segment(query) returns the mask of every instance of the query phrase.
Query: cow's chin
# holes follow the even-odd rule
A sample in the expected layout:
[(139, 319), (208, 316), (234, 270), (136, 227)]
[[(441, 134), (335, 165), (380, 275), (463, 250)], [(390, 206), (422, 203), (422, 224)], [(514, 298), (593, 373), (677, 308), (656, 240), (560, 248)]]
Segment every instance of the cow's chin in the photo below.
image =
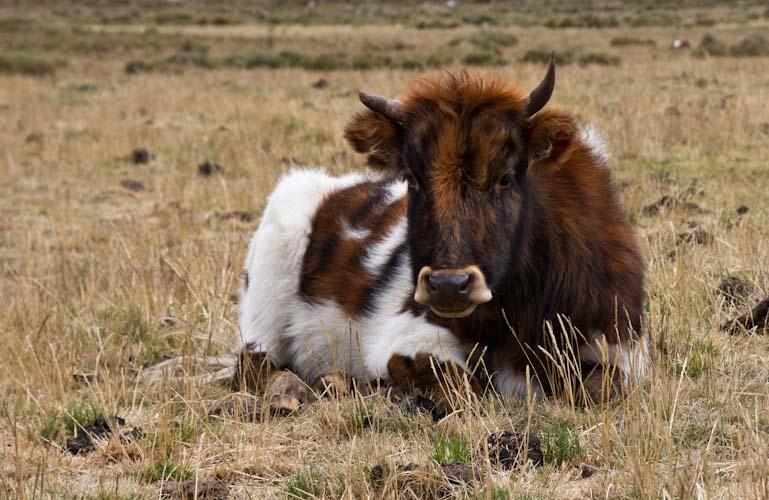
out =
[(474, 311), (478, 304), (472, 304), (465, 309), (453, 311), (455, 310), (439, 310), (434, 307), (430, 306), (430, 309), (438, 316), (446, 318), (463, 318), (469, 316)]

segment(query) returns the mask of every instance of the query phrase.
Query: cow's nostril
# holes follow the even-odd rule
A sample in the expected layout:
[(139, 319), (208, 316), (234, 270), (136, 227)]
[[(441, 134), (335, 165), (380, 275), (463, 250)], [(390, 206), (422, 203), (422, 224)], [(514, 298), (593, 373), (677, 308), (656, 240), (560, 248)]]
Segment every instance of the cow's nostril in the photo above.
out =
[(472, 279), (472, 275), (465, 275), (462, 280), (458, 283), (459, 288), (459, 292), (463, 294), (467, 294), (470, 290), (470, 286)]
[(438, 289), (433, 281), (434, 278), (433, 275), (429, 275), (426, 277), (426, 281), (428, 286), (428, 291), (432, 294), (433, 294), (437, 293)]

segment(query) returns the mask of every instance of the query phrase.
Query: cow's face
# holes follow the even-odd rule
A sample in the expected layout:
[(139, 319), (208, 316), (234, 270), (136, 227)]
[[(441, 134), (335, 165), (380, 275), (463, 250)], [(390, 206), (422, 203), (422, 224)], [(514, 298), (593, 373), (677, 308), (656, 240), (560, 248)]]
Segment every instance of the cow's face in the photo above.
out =
[(404, 102), (362, 94), (361, 99), (371, 110), (356, 116), (346, 129), (346, 137), (357, 151), (369, 153), (368, 162), (372, 167), (402, 175), (408, 181), (408, 236), (416, 285), (414, 299), (442, 317), (464, 317), (472, 313), (477, 305), (490, 301), (518, 254), (515, 244), (526, 193), (526, 174), (530, 162), (542, 160), (559, 147), (558, 115), (542, 113), (532, 117), (549, 99), (554, 84), (554, 67), (551, 62), (546, 79), (529, 97), (517, 90), (507, 88), (498, 80), (474, 78), (464, 72), (418, 81)]

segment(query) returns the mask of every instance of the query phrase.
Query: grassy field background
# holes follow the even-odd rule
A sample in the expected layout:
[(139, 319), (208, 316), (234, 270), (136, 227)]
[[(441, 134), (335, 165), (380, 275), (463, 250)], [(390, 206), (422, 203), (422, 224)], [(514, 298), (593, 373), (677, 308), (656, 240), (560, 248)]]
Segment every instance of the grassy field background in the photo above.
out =
[[(0, 498), (155, 499), (162, 494), (185, 498), (461, 498), (496, 499), (605, 498), (769, 498), (769, 342), (761, 329), (724, 332), (720, 325), (769, 296), (769, 44), (769, 8), (748, 2), (730, 8), (716, 4), (525, 3), (515, 6), (462, 2), (454, 9), (443, 3), (298, 3), (238, 2), (188, 3), (55, 2), (0, 6), (0, 298)], [(427, 415), (409, 413), (380, 394), (324, 397), (288, 416), (264, 416), (256, 421), (209, 415), (229, 390), (193, 379), (208, 369), (200, 358), (227, 354), (237, 330), (236, 301), (245, 249), (277, 177), (294, 166), (320, 165), (337, 174), (364, 167), (343, 141), (342, 128), (359, 105), (358, 88), (397, 97), (417, 75), (445, 66), (499, 72), (528, 89), (544, 74), (543, 56), (552, 47), (561, 61), (552, 105), (566, 108), (604, 133), (612, 154), (611, 164), (648, 264), (646, 330), (655, 348), (653, 370), (625, 401), (583, 409), (558, 399), (535, 403), (491, 397), (469, 403), (436, 423)], [(487, 435), (501, 431), (524, 433), (541, 440), (545, 463), (541, 468), (523, 460), (513, 469), (496, 466), (487, 458)], [(70, 454), (67, 439), (100, 416), (124, 418), (124, 437), (109, 432), (89, 453)], [(142, 375), (158, 363), (182, 355), (181, 379), (150, 384)], [(470, 464), (478, 479), (449, 482), (447, 463)], [(133, 150), (146, 147), (152, 157), (148, 163), (134, 163)], [(222, 167), (210, 176), (198, 172), (205, 161)], [(691, 48), (669, 49), (675, 38), (690, 41)], [(733, 277), (729, 294), (718, 292), (725, 277)]]

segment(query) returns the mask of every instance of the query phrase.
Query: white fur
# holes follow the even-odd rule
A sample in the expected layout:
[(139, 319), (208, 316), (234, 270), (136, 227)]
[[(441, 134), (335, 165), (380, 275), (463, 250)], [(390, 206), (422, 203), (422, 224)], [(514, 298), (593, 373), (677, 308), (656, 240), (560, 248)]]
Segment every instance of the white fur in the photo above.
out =
[(492, 379), (494, 388), (499, 394), (513, 396), (523, 399), (527, 398), (530, 390), (534, 400), (540, 400), (544, 398), (544, 392), (541, 386), (537, 380), (533, 378), (527, 379), (525, 374), (515, 371), (507, 369), (503, 369), (493, 374)]
[(390, 259), (395, 251), (405, 240), (407, 232), (407, 221), (406, 217), (402, 217), (392, 228), (388, 234), (381, 240), (368, 249), (367, 253), (363, 261), (363, 267), (371, 274), (377, 276), (380, 274), (382, 269)]
[(580, 136), (581, 141), (591, 152), (596, 159), (600, 160), (605, 164), (608, 160), (609, 154), (605, 138), (599, 132), (594, 125), (588, 124), (581, 129)]
[(588, 342), (580, 346), (579, 351), (580, 360), (592, 363), (615, 366), (622, 371), (625, 383), (632, 384), (639, 382), (646, 372), (650, 363), (650, 351), (647, 338), (635, 339), (626, 343), (612, 344), (607, 343), (605, 336), (599, 333), (594, 333), (590, 337)]
[(343, 222), (343, 237), (350, 239), (360, 240), (364, 240), (370, 236), (371, 231), (364, 228), (359, 228), (350, 226), (347, 222)]
[[(240, 349), (249, 344), (251, 349), (267, 352), (276, 365), (289, 367), (307, 379), (333, 372), (342, 372), (359, 379), (387, 376), (387, 363), (393, 354), (412, 356), (420, 352), (436, 354), (441, 360), (451, 360), (464, 365), (465, 354), (453, 335), (447, 330), (428, 323), (425, 319), (401, 310), (413, 289), (409, 259), (405, 254), (391, 277), (385, 290), (380, 290), (372, 305), (371, 313), (362, 318), (350, 319), (332, 299), (320, 304), (306, 302), (298, 294), (302, 262), (309, 240), (312, 218), (324, 198), (335, 191), (368, 179), (365, 175), (354, 174), (335, 179), (318, 170), (293, 171), (281, 180), (270, 198), (259, 227), (252, 239), (246, 261), (246, 271), (251, 281), (240, 300)], [(406, 217), (397, 223), (386, 237), (372, 248), (365, 260), (365, 268), (375, 275), (406, 239)], [(389, 187), (388, 203), (394, 202), (403, 189), (398, 182)], [(346, 227), (345, 234), (349, 237), (361, 237), (353, 228)]]

